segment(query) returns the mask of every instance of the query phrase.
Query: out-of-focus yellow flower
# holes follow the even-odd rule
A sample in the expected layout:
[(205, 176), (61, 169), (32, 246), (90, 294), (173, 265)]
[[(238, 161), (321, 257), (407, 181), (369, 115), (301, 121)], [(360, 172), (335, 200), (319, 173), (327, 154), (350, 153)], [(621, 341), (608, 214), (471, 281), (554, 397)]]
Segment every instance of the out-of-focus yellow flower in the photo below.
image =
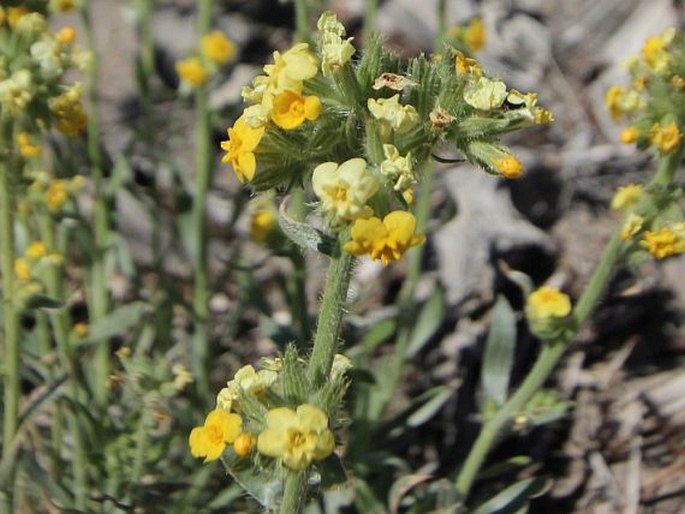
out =
[(494, 160), (494, 166), (503, 177), (510, 179), (520, 178), (523, 174), (524, 170), (523, 166), (519, 159), (510, 154)]
[(67, 202), (68, 198), (67, 183), (61, 179), (52, 179), (45, 194), (45, 201), (49, 210), (53, 212), (58, 210)]
[(643, 240), (639, 243), (654, 257), (660, 260), (685, 252), (685, 223), (681, 222), (670, 226), (666, 226), (654, 231), (646, 231)]
[(25, 251), (25, 256), (29, 259), (35, 261), (40, 259), (48, 254), (47, 246), (41, 241), (35, 241), (28, 245)]
[(49, 9), (53, 12), (67, 12), (71, 10), (75, 7), (75, 0), (49, 0)]
[(8, 23), (10, 28), (14, 29), (22, 18), (29, 13), (28, 9), (22, 6), (18, 7), (10, 7), (6, 8), (6, 14)]
[(642, 228), (644, 224), (644, 218), (634, 213), (630, 213), (627, 217), (620, 231), (620, 237), (623, 241), (627, 241), (635, 237), (639, 233)]
[(190, 57), (189, 58), (177, 61), (175, 67), (178, 75), (181, 81), (191, 86), (198, 87), (204, 85), (207, 81), (209, 77), (209, 73), (197, 57)]
[(173, 380), (173, 385), (175, 390), (179, 391), (183, 390), (187, 385), (193, 382), (193, 378), (192, 374), (184, 365), (180, 364), (173, 365), (171, 370), (174, 377)]
[(0, 104), (3, 110), (7, 110), (10, 114), (21, 114), (33, 97), (34, 84), (33, 83), (31, 73), (25, 69), (19, 69), (13, 73), (10, 77), (0, 81)]
[(370, 171), (365, 160), (361, 158), (353, 158), (339, 165), (334, 162), (323, 163), (316, 167), (312, 176), (312, 183), (315, 194), (320, 198), (322, 211), (333, 217), (334, 223), (341, 223), (348, 222), (360, 217), (368, 217), (374, 212), (367, 204), (368, 200), (375, 194), (380, 185), (379, 181)]
[(227, 130), (228, 136), (228, 140), (221, 142), (221, 149), (227, 153), (222, 157), (222, 162), (231, 164), (236, 175), (240, 182), (251, 181), (254, 177), (256, 169), (256, 158), (254, 152), (263, 137), (264, 131), (264, 127), (254, 128), (248, 125), (244, 116), (240, 116), (233, 126)]
[(450, 31), (450, 36), (451, 36), (463, 42), (470, 52), (476, 52), (485, 46), (486, 40), (486, 31), (485, 26), (481, 18), (475, 17), (470, 20), (466, 26), (455, 26)]
[(328, 419), (325, 413), (316, 407), (308, 404), (304, 404), (297, 407), (297, 411), (284, 407), (268, 410), (266, 417), (266, 429), (258, 435), (257, 446), (259, 452), (270, 457), (281, 459), (285, 466), (295, 470), (302, 470), (307, 468), (312, 461), (325, 459), (333, 452), (335, 445), (334, 437), (328, 426)]
[(276, 214), (273, 209), (266, 208), (256, 210), (252, 215), (250, 225), (250, 233), (252, 238), (259, 243), (266, 241), (268, 237), (276, 227), (278, 223)]
[(381, 220), (376, 217), (356, 220), (351, 230), (351, 240), (344, 245), (344, 251), (358, 256), (368, 254), (373, 260), (380, 260), (383, 265), (387, 265), (391, 260), (399, 260), (410, 247), (424, 244), (425, 236), (415, 234), (416, 226), (416, 219), (411, 213), (404, 211), (392, 211)]
[(629, 90), (620, 85), (613, 85), (607, 89), (605, 96), (605, 106), (609, 111), (613, 119), (618, 120), (622, 115), (635, 112), (643, 107), (644, 101), (637, 90)]
[(399, 133), (404, 133), (412, 129), (418, 122), (419, 118), (416, 109), (411, 105), (401, 105), (399, 102), (399, 93), (390, 98), (368, 99), (367, 106), (374, 118), (388, 123), (392, 129)]
[(226, 37), (223, 32), (216, 30), (204, 36), (201, 41), (201, 46), (202, 54), (209, 59), (214, 62), (221, 65), (226, 64), (234, 58), (237, 52), (237, 48), (235, 44)]
[(248, 432), (242, 432), (238, 437), (233, 443), (233, 447), (236, 454), (237, 455), (242, 458), (250, 454), (255, 445), (256, 441), (256, 437)]
[(89, 331), (89, 327), (88, 323), (83, 322), (79, 322), (74, 325), (74, 331), (79, 338), (83, 338), (86, 337)]
[(618, 188), (611, 201), (610, 207), (614, 210), (625, 211), (637, 204), (643, 192), (643, 185), (631, 183)]
[(321, 112), (321, 104), (320, 99), (316, 96), (310, 96), (304, 97), (297, 93), (288, 90), (280, 93), (274, 97), (271, 113), (271, 118), (276, 125), (286, 130), (291, 130), (298, 127), (306, 120), (312, 121), (317, 119)]
[(675, 28), (669, 27), (660, 35), (647, 38), (642, 49), (642, 55), (648, 67), (657, 74), (662, 73), (667, 70), (671, 63), (672, 57), (668, 51), (667, 48), (675, 36)]
[(32, 143), (30, 136), (27, 132), (20, 132), (17, 136), (17, 140), (21, 156), (27, 159), (34, 157), (39, 156), (41, 152), (41, 147)]
[(674, 75), (671, 79), (671, 86), (677, 91), (681, 91), (685, 90), (685, 77), (683, 77), (679, 75)]
[(83, 91), (83, 84), (77, 83), (64, 93), (50, 101), (50, 109), (56, 117), (56, 128), (61, 132), (67, 135), (74, 136), (79, 134), (86, 128), (87, 119), (84, 108), (80, 101)]
[(571, 310), (571, 301), (568, 295), (555, 288), (548, 286), (542, 286), (528, 296), (526, 303), (526, 313), (529, 319), (536, 320), (543, 320), (553, 318), (564, 318), (570, 314)]
[(657, 148), (665, 155), (673, 153), (682, 141), (682, 134), (678, 126), (675, 121), (672, 121), (664, 126), (657, 123), (654, 123), (650, 129), (649, 134), (650, 143)]
[(74, 43), (76, 39), (76, 32), (74, 28), (70, 26), (65, 26), (57, 32), (56, 37), (59, 42), (64, 45), (70, 45)]
[(257, 372), (252, 365), (245, 365), (236, 372), (233, 379), (227, 383), (227, 386), (220, 391), (217, 396), (217, 406), (226, 410), (230, 410), (233, 406), (234, 402), (238, 401), (242, 393), (243, 394), (260, 395), (275, 383), (278, 378), (278, 373), (269, 369), (261, 369)]
[(193, 428), (189, 436), (189, 443), (191, 454), (195, 457), (205, 457), (205, 462), (219, 458), (225, 449), (227, 445), (233, 443), (238, 437), (242, 431), (242, 419), (238, 414), (232, 413), (223, 409), (217, 408), (209, 413), (204, 422), (203, 426)]
[(635, 143), (638, 139), (640, 135), (639, 131), (636, 127), (632, 126), (628, 126), (621, 130), (620, 135), (620, 141), (625, 144), (631, 144)]
[(19, 281), (25, 282), (31, 280), (31, 270), (29, 262), (27, 258), (23, 257), (20, 257), (14, 260), (14, 271), (15, 275)]

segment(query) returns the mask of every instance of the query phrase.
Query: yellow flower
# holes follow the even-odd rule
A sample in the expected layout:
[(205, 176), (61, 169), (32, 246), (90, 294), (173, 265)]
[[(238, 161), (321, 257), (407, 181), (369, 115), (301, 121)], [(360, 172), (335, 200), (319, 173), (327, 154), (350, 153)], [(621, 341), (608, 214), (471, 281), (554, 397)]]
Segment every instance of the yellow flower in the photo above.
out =
[(662, 73), (670, 66), (671, 60), (671, 56), (666, 49), (673, 39), (675, 35), (675, 28), (669, 27), (659, 36), (654, 36), (647, 38), (642, 49), (642, 55), (648, 67), (656, 73)]
[(466, 103), (478, 110), (487, 111), (500, 108), (508, 96), (505, 82), (491, 79), (487, 77), (480, 77), (477, 81), (468, 83), (464, 91), (463, 96)]
[(415, 176), (413, 170), (410, 153), (403, 157), (400, 154), (398, 150), (394, 145), (384, 144), (383, 149), (386, 159), (380, 164), (380, 172), (394, 183), (394, 189), (398, 191), (405, 191), (415, 180)]
[(627, 241), (631, 239), (641, 231), (644, 223), (644, 218), (640, 216), (633, 213), (630, 213), (627, 217), (620, 231), (620, 237), (623, 241)]
[(267, 369), (263, 369), (256, 371), (252, 365), (245, 365), (236, 372), (233, 379), (227, 383), (227, 386), (220, 391), (217, 396), (217, 406), (226, 410), (230, 410), (235, 402), (240, 399), (241, 394), (246, 394), (259, 395), (275, 383), (278, 378), (278, 373), (272, 370)]
[(39, 145), (35, 145), (31, 142), (30, 135), (26, 132), (20, 132), (17, 136), (17, 140), (21, 156), (27, 159), (38, 156), (41, 152), (41, 148)]
[(0, 81), (0, 104), (2, 104), (2, 110), (7, 109), (8, 113), (16, 114), (21, 113), (26, 107), (33, 97), (33, 91), (34, 87), (31, 74), (27, 69), (21, 69), (16, 71), (9, 77), (4, 80)]
[(49, 5), (50, 10), (54, 12), (67, 12), (73, 9), (75, 5), (75, 0), (50, 0)]
[(664, 155), (668, 155), (676, 150), (680, 143), (682, 138), (682, 134), (678, 126), (675, 121), (672, 121), (664, 127), (657, 123), (654, 123), (650, 129), (649, 135), (650, 143), (661, 151)]
[(607, 91), (605, 95), (605, 106), (609, 111), (614, 120), (618, 120), (623, 114), (635, 112), (644, 106), (644, 102), (637, 90), (626, 90), (623, 86), (617, 85), (612, 85)]
[(398, 133), (404, 133), (412, 129), (418, 122), (419, 118), (416, 109), (411, 105), (401, 105), (399, 102), (399, 93), (390, 98), (368, 99), (367, 106), (373, 117), (386, 122)]
[(242, 420), (239, 415), (223, 409), (217, 408), (209, 413), (204, 422), (203, 426), (193, 428), (189, 436), (189, 443), (191, 454), (195, 457), (205, 457), (205, 462), (219, 458), (225, 449), (227, 445), (233, 443), (238, 437), (242, 431)]
[(374, 212), (367, 204), (368, 200), (375, 194), (380, 185), (378, 179), (370, 172), (364, 159), (360, 158), (353, 158), (339, 165), (334, 162), (326, 162), (316, 167), (312, 176), (312, 182), (314, 193), (321, 199), (321, 209), (333, 218), (334, 223), (343, 223), (361, 217), (368, 217)]
[(247, 432), (242, 432), (238, 437), (233, 443), (233, 447), (236, 454), (240, 457), (244, 457), (248, 455), (252, 450), (256, 442), (255, 436)]
[(79, 338), (85, 338), (89, 331), (89, 325), (83, 322), (79, 322), (74, 325), (74, 331)]
[(45, 194), (45, 201), (47, 206), (50, 211), (57, 211), (65, 204), (68, 199), (67, 186), (64, 180), (60, 179), (53, 179), (51, 182)]
[(369, 254), (372, 259), (381, 261), (382, 265), (386, 265), (392, 260), (399, 260), (409, 247), (420, 245), (425, 241), (425, 236), (415, 234), (416, 224), (416, 219), (411, 213), (404, 211), (393, 211), (384, 217), (382, 221), (376, 217), (356, 220), (351, 230), (351, 240), (344, 245), (344, 250), (354, 255), (359, 255)]
[(77, 83), (66, 92), (50, 101), (50, 109), (57, 118), (56, 127), (59, 131), (67, 135), (74, 136), (79, 134), (86, 128), (87, 118), (83, 106), (80, 101), (83, 90), (83, 85)]
[(455, 69), (458, 74), (471, 74), (477, 77), (482, 74), (482, 69), (479, 63), (475, 59), (465, 56), (461, 51), (455, 51)]
[(208, 72), (198, 58), (190, 57), (176, 62), (175, 68), (178, 75), (182, 82), (196, 87), (201, 86), (207, 82), (208, 78)]
[(324, 75), (328, 76), (336, 69), (342, 66), (349, 61), (356, 51), (352, 43), (353, 38), (344, 39), (346, 34), (345, 28), (337, 19), (336, 15), (327, 10), (320, 17), (317, 23), (317, 27), (319, 31), (319, 39), (320, 51), (322, 58), (321, 68)]
[(74, 28), (70, 26), (65, 26), (57, 32), (56, 37), (59, 42), (64, 45), (70, 45), (74, 43), (76, 39), (76, 32)]
[(685, 252), (685, 239), (683, 238), (685, 225), (684, 223), (678, 223), (671, 226), (665, 226), (655, 231), (648, 231), (644, 234), (644, 238), (640, 243), (651, 255), (660, 260), (675, 255)]
[(515, 179), (522, 176), (524, 169), (522, 164), (519, 159), (512, 155), (506, 155), (506, 156), (493, 160), (493, 165), (502, 176), (509, 179)]
[(237, 51), (236, 45), (225, 36), (221, 31), (215, 30), (204, 36), (201, 41), (202, 54), (212, 61), (218, 64), (225, 64), (234, 58)]
[(26, 248), (25, 252), (25, 256), (29, 259), (34, 261), (38, 260), (47, 255), (48, 251), (46, 245), (41, 241), (34, 241)]
[(276, 227), (278, 222), (276, 214), (273, 209), (260, 209), (254, 212), (251, 219), (250, 230), (251, 237), (258, 242), (264, 242)]
[(625, 144), (631, 144), (635, 143), (638, 139), (640, 135), (639, 131), (636, 127), (632, 126), (628, 126), (623, 129), (620, 134), (620, 141)]
[(31, 271), (29, 261), (25, 257), (21, 257), (14, 260), (14, 271), (15, 275), (19, 281), (23, 281), (25, 282), (31, 280)]
[(486, 34), (485, 27), (481, 18), (476, 17), (471, 19), (465, 27), (455, 27), (450, 31), (450, 35), (463, 42), (471, 52), (475, 52), (481, 49), (485, 45), (486, 39)]
[(23, 7), (8, 7), (6, 11), (7, 19), (10, 28), (15, 28), (21, 19), (23, 17), (29, 13), (28, 9), (22, 6)]
[(193, 382), (193, 377), (191, 372), (187, 370), (185, 366), (181, 364), (174, 364), (171, 370), (174, 377), (173, 382), (174, 389), (178, 391), (182, 391), (185, 387), (187, 385)]
[(571, 302), (569, 296), (555, 288), (548, 286), (542, 286), (528, 296), (526, 303), (526, 313), (529, 319), (537, 320), (541, 320), (553, 318), (563, 318), (569, 315), (571, 311)]
[(618, 188), (611, 201), (610, 207), (614, 210), (625, 211), (638, 203), (644, 187), (640, 184), (631, 183)]
[(317, 119), (321, 112), (321, 103), (319, 98), (315, 96), (310, 96), (304, 97), (297, 93), (287, 90), (275, 96), (271, 113), (271, 118), (276, 125), (286, 130), (291, 130), (297, 128), (303, 123), (305, 119), (312, 121)]
[(261, 140), (264, 133), (265, 127), (253, 128), (247, 124), (243, 115), (235, 123), (233, 127), (227, 130), (229, 140), (221, 141), (221, 149), (227, 153), (222, 157), (222, 162), (231, 164), (238, 179), (243, 183), (253, 179), (256, 171), (256, 159), (254, 152)]
[(318, 61), (314, 54), (310, 52), (308, 44), (304, 43), (298, 43), (290, 49), (282, 54), (276, 50), (273, 55), (274, 59), (274, 64), (264, 65), (264, 71), (270, 79), (267, 87), (277, 93), (287, 89), (298, 92), (301, 92), (302, 81), (312, 78), (318, 73)]
[(302, 470), (308, 467), (313, 460), (323, 460), (333, 452), (335, 445), (334, 437), (328, 426), (328, 420), (326, 414), (318, 408), (308, 404), (299, 405), (296, 411), (285, 407), (276, 408), (268, 411), (266, 417), (266, 429), (258, 435), (257, 446), (259, 452), (270, 457), (281, 459), (285, 466), (295, 470)]

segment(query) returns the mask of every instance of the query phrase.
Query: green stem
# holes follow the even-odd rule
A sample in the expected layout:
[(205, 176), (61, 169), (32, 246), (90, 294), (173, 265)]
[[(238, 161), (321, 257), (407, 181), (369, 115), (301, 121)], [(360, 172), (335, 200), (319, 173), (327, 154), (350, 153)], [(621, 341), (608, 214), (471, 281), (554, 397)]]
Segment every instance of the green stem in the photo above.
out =
[[(197, 111), (196, 133), (197, 137), (195, 153), (196, 163), (196, 187), (192, 211), (193, 220), (192, 245), (195, 259), (194, 292), (193, 304), (195, 317), (195, 330), (191, 358), (192, 369), (200, 396), (207, 399), (210, 389), (207, 368), (208, 362), (209, 332), (208, 328), (209, 308), (208, 304), (209, 300), (206, 207), (212, 164), (211, 131), (208, 91), (202, 86), (197, 88), (195, 96)], [(212, 0), (201, 0), (199, 4), (198, 19), (198, 32), (200, 37), (208, 33), (211, 25)]]
[(440, 52), (445, 42), (445, 38), (447, 31), (447, 0), (438, 0), (437, 9), (437, 16), (438, 24), (435, 42), (434, 45), (434, 51)]
[[(18, 427), (18, 414), (20, 391), (20, 359), (19, 336), (19, 319), (14, 297), (15, 285), (14, 262), (15, 258), (14, 243), (14, 197), (12, 190), (14, 182), (15, 164), (9, 151), (12, 134), (11, 123), (3, 123), (1, 137), (0, 149), (5, 155), (0, 156), (0, 261), (2, 268), (2, 304), (4, 316), (4, 384), (3, 455), (10, 455)], [(13, 475), (11, 472), (7, 481), (11, 490)], [(8, 501), (11, 502), (11, 494), (8, 489)]]
[[(557, 340), (546, 343), (532, 368), (519, 388), (509, 399), (493, 418), (486, 422), (468, 455), (456, 479), (456, 488), (464, 500), (467, 498), (479, 470), (492, 447), (496, 444), (513, 416), (525, 408), (528, 401), (543, 385), (563, 355), (569, 343), (576, 334), (570, 331)], [(586, 321), (602, 295), (616, 265), (622, 256), (623, 242), (617, 232), (610, 240), (604, 250), (599, 263), (577, 303), (573, 312), (574, 324), (577, 328)], [(662, 159), (659, 169), (650, 185), (667, 185), (672, 182), (678, 167), (683, 148), (681, 146), (676, 152)]]
[[(79, 386), (76, 378), (78, 374), (77, 369), (78, 363), (71, 351), (69, 344), (70, 322), (68, 314), (65, 309), (51, 311), (50, 316), (60, 364), (69, 377), (67, 392), (75, 405), (78, 401), (79, 393)], [(71, 410), (67, 417), (70, 434), (74, 447), (72, 467), (74, 475), (74, 482), (73, 486), (76, 508), (83, 511), (87, 508), (88, 472), (85, 443), (77, 413)], [(60, 251), (64, 254), (67, 249), (66, 243), (58, 245), (56, 235), (57, 229), (49, 212), (41, 212), (39, 216), (39, 226), (41, 238), (48, 249)], [(46, 287), (48, 295), (63, 302), (67, 297), (64, 285), (64, 279), (61, 268), (53, 265), (48, 271), (46, 279)], [(55, 449), (57, 453), (62, 444), (62, 404), (57, 402), (53, 424)]]
[(375, 26), (376, 16), (378, 8), (378, 0), (366, 0), (363, 22), (363, 44), (366, 45), (370, 39), (372, 34), (375, 30)]
[(295, 36), (296, 40), (300, 42), (311, 43), (311, 31), (310, 10), (308, 4), (309, 0), (295, 0), (295, 13), (296, 31)]
[(326, 381), (329, 376), (334, 357), (338, 347), (338, 340), (345, 311), (345, 305), (354, 259), (350, 254), (343, 252), (338, 256), (332, 257), (324, 290), (313, 347), (308, 366), (308, 376), (315, 389), (321, 387)]
[[(107, 286), (106, 267), (105, 259), (109, 240), (108, 197), (106, 190), (102, 162), (102, 155), (100, 146), (99, 107), (99, 68), (91, 15), (88, 2), (82, 2), (81, 14), (88, 47), (93, 56), (89, 61), (88, 76), (89, 104), (87, 128), (87, 149), (95, 188), (94, 209), (94, 233), (95, 253), (91, 271), (91, 287), (89, 311), (91, 323), (95, 323), (106, 316), (109, 309), (109, 295)], [(108, 341), (98, 341), (96, 346), (93, 389), (96, 400), (100, 407), (106, 407), (109, 392), (106, 380), (110, 372), (110, 346)]]
[(305, 496), (305, 489), (304, 472), (288, 471), (285, 481), (283, 499), (279, 510), (280, 514), (296, 514), (300, 512), (304, 502)]

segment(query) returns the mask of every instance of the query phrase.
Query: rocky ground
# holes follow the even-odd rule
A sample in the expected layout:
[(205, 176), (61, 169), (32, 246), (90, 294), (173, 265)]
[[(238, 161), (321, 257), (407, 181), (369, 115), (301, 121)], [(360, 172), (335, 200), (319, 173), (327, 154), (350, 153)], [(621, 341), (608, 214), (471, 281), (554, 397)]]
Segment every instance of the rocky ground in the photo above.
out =
[[(550, 128), (526, 130), (510, 141), (529, 171), (525, 178), (509, 185), (463, 166), (439, 168), (434, 204), (437, 219), (450, 199), (457, 203), (459, 215), (439, 225), (430, 236), (423, 290), (442, 284), (452, 311), (443, 339), (415, 364), (432, 375), (425, 382), (462, 381), (466, 395), (490, 309), (496, 293), (511, 294), (498, 266), (501, 260), (541, 281), (546, 279), (578, 295), (617, 221), (606, 208), (615, 186), (647, 178), (654, 164), (642, 155), (618, 143), (618, 129), (602, 106), (605, 89), (625, 76), (621, 64), (639, 49), (644, 39), (670, 24), (683, 25), (685, 14), (680, 1), (664, 0), (461, 0), (450, 2), (450, 23), (481, 13), (488, 29), (487, 47), (478, 57), (492, 74), (501, 75), (512, 88), (539, 93), (540, 103), (553, 111), (557, 122)], [(637, 277), (622, 271), (613, 282), (610, 295), (577, 340), (556, 377), (563, 396), (576, 402), (572, 414), (561, 423), (519, 438), (518, 449), (533, 454), (553, 480), (548, 493), (534, 504), (534, 512), (623, 513), (685, 513), (685, 374), (681, 373), (685, 351), (685, 334), (681, 322), (685, 300), (685, 260), (675, 259), (664, 264), (643, 266)], [(92, 0), (102, 61), (103, 128), (107, 152), (114, 156), (131, 146), (129, 127), (136, 89), (131, 61), (137, 44), (128, 1)], [(240, 86), (252, 79), (273, 48), (288, 46), (292, 34), (292, 13), (288, 6), (272, 1), (217, 0), (223, 11), (216, 24), (241, 46), (241, 59), (216, 90), (212, 102), (221, 107), (238, 103)], [(403, 0), (381, 2), (377, 25), (390, 43), (409, 53), (430, 50), (436, 25), (433, 3)], [(190, 0), (158, 0), (154, 33), (161, 77), (173, 82), (172, 62), (194, 44), (194, 2)], [(145, 261), (150, 227), (140, 221), (134, 197), (121, 193), (117, 222), (131, 243), (136, 258)], [(220, 226), (229, 216), (238, 186), (229, 169), (223, 166), (215, 177), (209, 208), (213, 225)], [(169, 146), (180, 161), (193, 165), (188, 135), (193, 128), (190, 108), (169, 132)], [(364, 264), (355, 291), (361, 294), (387, 287), (401, 272)], [(468, 422), (452, 419), (459, 398), (436, 422), (443, 438), (468, 434)], [(329, 4), (349, 26), (359, 26), (363, 0), (333, 0)], [(188, 274), (188, 261), (181, 255), (170, 261), (176, 274)], [(380, 308), (383, 295), (376, 295), (377, 305), (364, 308)], [(279, 270), (264, 271), (266, 279)]]

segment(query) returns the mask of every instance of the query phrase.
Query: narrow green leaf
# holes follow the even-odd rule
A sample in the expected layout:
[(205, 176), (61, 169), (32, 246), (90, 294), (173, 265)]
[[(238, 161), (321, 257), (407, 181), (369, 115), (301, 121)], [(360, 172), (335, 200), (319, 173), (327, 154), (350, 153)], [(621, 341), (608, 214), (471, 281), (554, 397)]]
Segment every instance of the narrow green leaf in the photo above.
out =
[(396, 329), (397, 321), (393, 318), (386, 318), (379, 321), (365, 331), (359, 343), (346, 352), (351, 358), (363, 355), (368, 355), (384, 342), (392, 336)]
[(495, 477), (514, 470), (518, 469), (531, 463), (532, 459), (527, 456), (522, 455), (518, 456), (515, 456), (503, 461), (495, 463), (482, 470), (479, 474), (479, 479), (486, 479)]
[(316, 229), (308, 223), (299, 222), (288, 216), (286, 212), (286, 208), (287, 200), (283, 200), (279, 209), (279, 225), (286, 236), (297, 245), (303, 249), (315, 251), (328, 255), (334, 255), (338, 248), (336, 239)]
[(56, 309), (64, 307), (64, 303), (54, 298), (44, 295), (37, 294), (35, 295), (31, 295), (27, 300), (25, 306), (26, 309)]
[(142, 301), (138, 301), (123, 306), (116, 309), (105, 317), (90, 325), (87, 339), (82, 342), (81, 345), (93, 344), (119, 334), (138, 323), (148, 308), (148, 304)]
[(514, 312), (504, 296), (499, 295), (493, 310), (492, 323), (485, 346), (482, 371), (482, 383), (486, 398), (494, 400), (498, 405), (504, 404), (507, 398), (511, 371), (513, 363), (516, 334), (516, 321)]
[(536, 477), (520, 481), (508, 487), (475, 509), (471, 514), (511, 514), (518, 513), (525, 504), (529, 498), (539, 495), (546, 487), (546, 480), (541, 477)]
[(429, 390), (428, 392), (431, 396), (426, 402), (407, 418), (407, 426), (413, 427), (417, 427), (424, 424), (434, 417), (437, 412), (443, 407), (452, 396), (454, 392), (453, 388), (444, 384), (443, 386), (437, 386)]
[(441, 288), (436, 288), (432, 295), (423, 307), (419, 315), (411, 335), (409, 344), (405, 355), (405, 359), (410, 359), (414, 356), (426, 345), (442, 324), (445, 316), (445, 303), (444, 294)]

